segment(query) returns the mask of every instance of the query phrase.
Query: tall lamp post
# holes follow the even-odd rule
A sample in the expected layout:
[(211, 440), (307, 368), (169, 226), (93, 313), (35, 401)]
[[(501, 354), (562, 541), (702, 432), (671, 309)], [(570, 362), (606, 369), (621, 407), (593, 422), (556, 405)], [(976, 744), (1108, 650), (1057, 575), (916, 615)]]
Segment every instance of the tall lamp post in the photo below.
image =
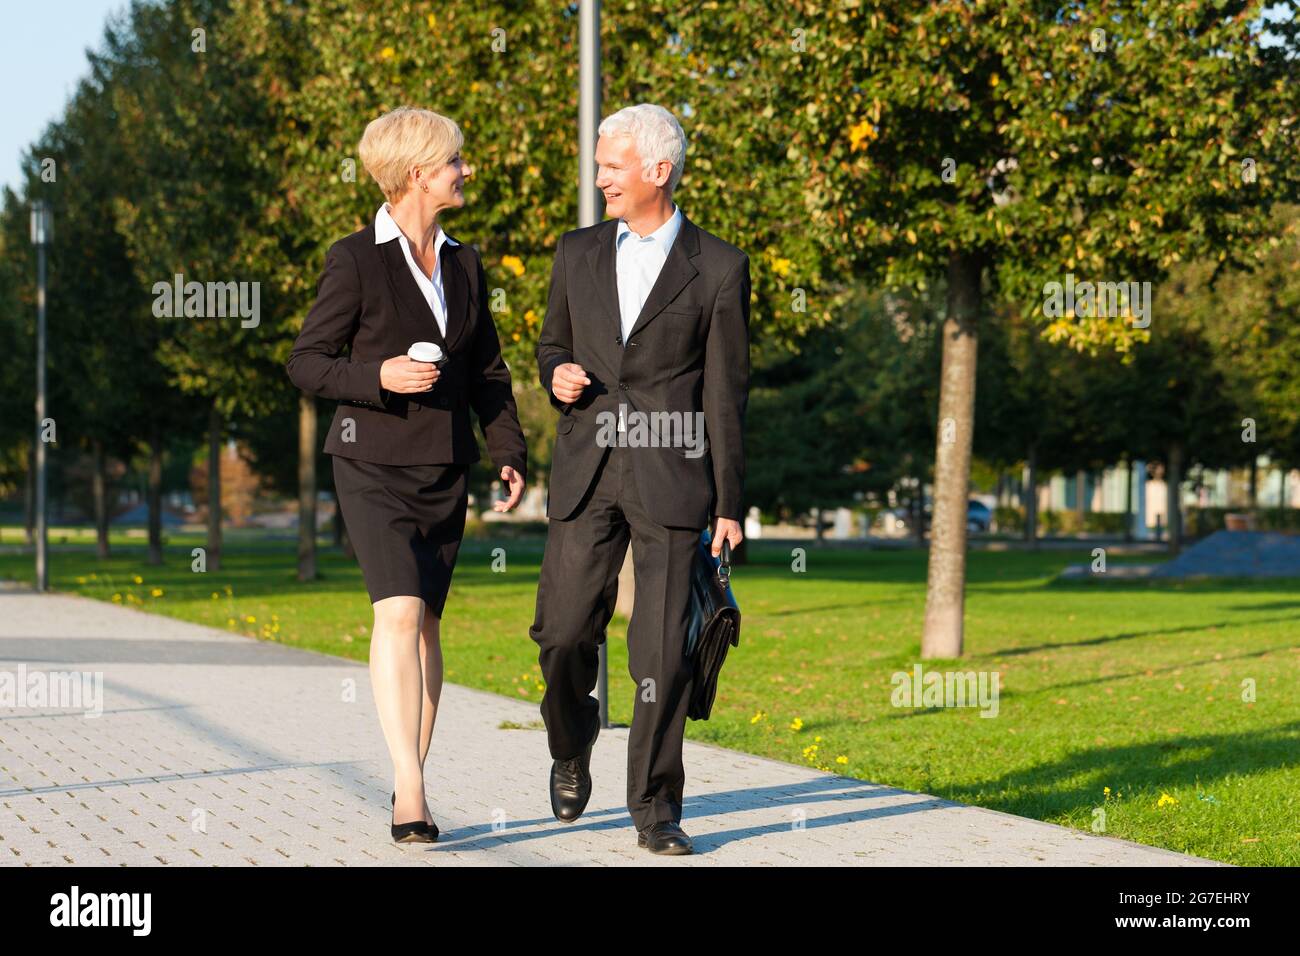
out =
[(36, 592), (46, 592), (48, 588), (48, 555), (46, 489), (46, 445), (43, 439), (44, 422), (46, 417), (46, 247), (53, 241), (53, 211), (45, 201), (37, 200), (32, 203), (31, 218), (31, 240), (37, 252), (37, 285), (36, 422), (34, 447), (36, 548), (35, 586)]
[[(595, 225), (599, 220), (597, 201), (595, 152), (601, 100), (600, 39), (600, 0), (581, 0), (579, 12), (580, 86), (579, 117), (579, 228)], [(598, 669), (596, 693), (599, 704), (600, 728), (609, 728), (608, 714), (607, 642), (603, 641), (598, 646)]]

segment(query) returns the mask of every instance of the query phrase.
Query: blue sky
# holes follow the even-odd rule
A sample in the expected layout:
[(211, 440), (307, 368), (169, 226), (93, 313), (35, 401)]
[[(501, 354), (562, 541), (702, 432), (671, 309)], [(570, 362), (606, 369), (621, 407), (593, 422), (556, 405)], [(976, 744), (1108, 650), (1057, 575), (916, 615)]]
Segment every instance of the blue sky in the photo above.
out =
[(32, 143), (49, 122), (60, 116), (79, 79), (90, 74), (85, 49), (99, 49), (109, 15), (128, 9), (128, 0), (27, 0), (5, 4), (4, 29), (0, 33), (0, 88), (3, 92), (4, 106), (0, 123), (0, 182), (17, 190), (23, 150)]

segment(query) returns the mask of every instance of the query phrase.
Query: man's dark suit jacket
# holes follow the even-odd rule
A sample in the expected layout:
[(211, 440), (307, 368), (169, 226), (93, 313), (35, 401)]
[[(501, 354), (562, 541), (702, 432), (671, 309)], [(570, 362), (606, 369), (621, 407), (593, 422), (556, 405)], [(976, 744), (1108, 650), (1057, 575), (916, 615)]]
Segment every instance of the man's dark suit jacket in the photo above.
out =
[[(489, 454), (497, 469), (510, 465), (526, 478), (526, 449), (511, 388), (511, 379), (488, 307), (484, 270), (477, 250), (467, 244), (441, 246), (440, 261), (447, 311), (447, 334), (444, 338), (395, 238), (376, 246), (373, 224), (334, 243), (328, 251), (315, 302), (303, 324), (285, 368), (292, 382), (308, 394), (340, 401), (323, 448), (326, 454), (389, 465), (472, 463), (481, 459), (469, 416), (471, 407), (480, 420)], [(399, 394), (380, 387), (380, 365), (389, 358), (403, 354), (416, 341), (435, 341), (449, 357), (431, 391)], [(343, 425), (348, 418), (355, 422), (353, 442), (344, 441)]]
[[(639, 412), (703, 412), (706, 434), (704, 454), (691, 458), (687, 447), (647, 447), (631, 449), (639, 496), (651, 518), (663, 526), (704, 528), (710, 516), (741, 519), (744, 461), (742, 428), (748, 390), (749, 259), (745, 253), (695, 225), (683, 214), (682, 224), (659, 275), (624, 345), (622, 339), (616, 272), (616, 218), (563, 234), (557, 246), (546, 315), (536, 351), (541, 383), (559, 413), (547, 508), (547, 516), (565, 520), (577, 510), (606, 450), (598, 442), (599, 412), (617, 415), (620, 402)], [(550, 390), (555, 367), (572, 361), (582, 366), (591, 382), (572, 406), (560, 402)]]

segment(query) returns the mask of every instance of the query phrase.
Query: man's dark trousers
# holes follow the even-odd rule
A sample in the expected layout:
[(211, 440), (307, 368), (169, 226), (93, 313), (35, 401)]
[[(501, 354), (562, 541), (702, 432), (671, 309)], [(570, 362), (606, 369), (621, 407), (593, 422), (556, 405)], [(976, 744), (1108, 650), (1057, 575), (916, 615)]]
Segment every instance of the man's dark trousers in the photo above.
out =
[(631, 539), (635, 584), (633, 611), (628, 630), (629, 671), (637, 686), (628, 749), (627, 806), (638, 831), (657, 821), (681, 821), (684, 780), (682, 745), (693, 674), (683, 652), (687, 623), (690, 571), (701, 529), (663, 527), (652, 520), (643, 509), (631, 468), (633, 456), (655, 449), (610, 446), (577, 511), (566, 520), (550, 520), (539, 585), (536, 615), (529, 635), (538, 643), (540, 668), (547, 686), (541, 705), (553, 759), (578, 757), (596, 731), (600, 706), (591, 694), (597, 682), (598, 647), (616, 605), (619, 572)]

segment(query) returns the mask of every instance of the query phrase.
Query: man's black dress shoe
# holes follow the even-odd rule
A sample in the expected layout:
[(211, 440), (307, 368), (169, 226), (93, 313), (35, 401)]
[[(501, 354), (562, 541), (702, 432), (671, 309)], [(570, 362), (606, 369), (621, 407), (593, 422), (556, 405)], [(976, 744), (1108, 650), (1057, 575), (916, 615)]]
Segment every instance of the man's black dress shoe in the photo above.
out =
[(652, 853), (666, 855), (684, 855), (693, 853), (692, 841), (676, 822), (669, 821), (651, 823), (645, 829), (638, 831), (638, 846), (649, 849)]
[(584, 752), (577, 757), (553, 761), (549, 786), (552, 809), (555, 817), (562, 822), (571, 822), (579, 817), (585, 809), (591, 794), (592, 782), (589, 770), (592, 751), (600, 730), (598, 726)]

